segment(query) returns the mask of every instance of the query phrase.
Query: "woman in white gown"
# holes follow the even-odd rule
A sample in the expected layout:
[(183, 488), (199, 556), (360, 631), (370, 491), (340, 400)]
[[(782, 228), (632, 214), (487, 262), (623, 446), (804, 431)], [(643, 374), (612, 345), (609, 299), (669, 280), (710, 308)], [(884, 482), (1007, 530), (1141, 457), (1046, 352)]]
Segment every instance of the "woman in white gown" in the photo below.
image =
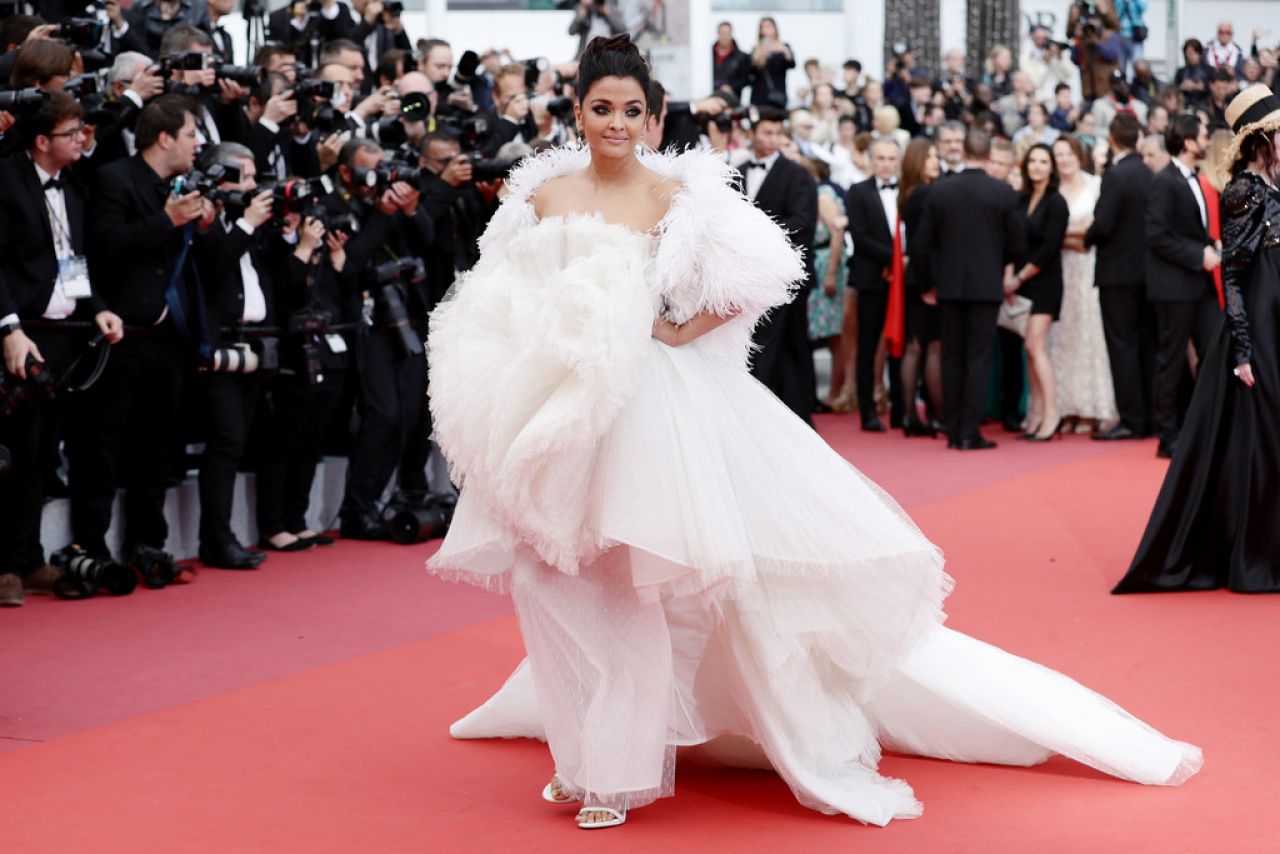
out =
[(633, 45), (621, 38), (593, 40), (580, 62), (578, 121), (588, 147), (550, 151), (522, 165), (509, 179), (510, 193), (481, 240), (482, 259), (431, 317), (429, 364), (436, 435), (463, 489), (451, 529), (429, 570), (512, 594), (528, 658), (496, 696), (452, 728), (455, 737), (535, 736), (549, 742), (556, 771), (543, 796), (554, 802), (584, 801), (577, 822), (586, 829), (621, 824), (628, 810), (673, 793), (675, 748), (739, 735), (735, 761), (771, 764), (806, 806), (880, 825), (923, 812), (907, 783), (877, 774), (881, 746), (947, 759), (1027, 765), (1058, 752), (1127, 779), (1154, 784), (1179, 784), (1200, 767), (1200, 750), (1162, 735), (1068, 678), (942, 627), (942, 604), (950, 586), (941, 555), (888, 496), (856, 471), (749, 375), (746, 366), (752, 329), (764, 312), (791, 299), (805, 266), (780, 229), (730, 185), (735, 173), (706, 154), (636, 154), (647, 112), (648, 70)]
[(1068, 202), (1069, 220), (1062, 253), (1063, 299), (1059, 318), (1051, 330), (1050, 353), (1057, 384), (1057, 411), (1069, 422), (1075, 422), (1078, 430), (1096, 429), (1118, 417), (1114, 396), (1114, 388), (1103, 327), (1099, 296), (1094, 282), (1095, 250), (1084, 246), (1084, 235), (1093, 220), (1093, 213), (1100, 194), (1101, 179), (1085, 171), (1084, 164), (1090, 162), (1087, 150), (1076, 137), (1063, 136), (1053, 143), (1053, 154), (1060, 177), (1060, 192)]

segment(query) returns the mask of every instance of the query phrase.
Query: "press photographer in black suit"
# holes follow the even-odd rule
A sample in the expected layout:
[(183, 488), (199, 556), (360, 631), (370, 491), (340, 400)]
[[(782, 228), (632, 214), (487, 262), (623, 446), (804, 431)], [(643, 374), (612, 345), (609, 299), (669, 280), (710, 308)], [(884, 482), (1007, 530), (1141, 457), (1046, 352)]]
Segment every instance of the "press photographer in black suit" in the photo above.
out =
[(1206, 198), (1196, 173), (1209, 148), (1209, 132), (1195, 115), (1175, 115), (1165, 137), (1172, 162), (1151, 180), (1145, 212), (1146, 264), (1146, 294), (1155, 306), (1157, 325), (1157, 355), (1153, 402), (1155, 429), (1160, 440), (1157, 455), (1171, 459), (1181, 420), (1178, 408), (1178, 387), (1187, 365), (1186, 350), (1189, 339), (1202, 359), (1219, 315), (1212, 272), (1221, 262), (1220, 248), (1209, 236)]
[(996, 335), (1000, 301), (1019, 287), (1015, 276), (1005, 277), (1005, 267), (1022, 251), (1025, 235), (1016, 194), (1009, 186), (990, 177), (983, 168), (990, 149), (990, 137), (983, 131), (971, 128), (964, 137), (965, 168), (953, 177), (937, 183), (930, 193), (920, 225), (919, 242), (931, 252), (931, 268), (935, 274), (941, 322), (944, 404), (950, 447), (963, 450), (992, 448), (996, 443), (983, 437), (979, 430), (988, 383), (991, 354)]
[(357, 39), (359, 35), (359, 25), (353, 16), (349, 5), (337, 0), (318, 0), (318, 10), (304, 0), (297, 0), (271, 13), (268, 18), (268, 41), (292, 47), (299, 60), (310, 66), (318, 59), (318, 50), (324, 43), (338, 39)]
[(347, 473), (346, 491), (341, 510), (343, 536), (360, 539), (388, 539), (390, 532), (381, 516), (378, 501), (400, 462), (411, 431), (417, 427), (424, 402), (425, 364), (419, 339), (417, 353), (407, 349), (406, 338), (417, 334), (396, 325), (395, 308), (384, 289), (390, 285), (411, 322), (424, 322), (431, 304), (427, 282), (406, 275), (398, 283), (374, 281), (378, 266), (425, 257), (434, 241), (433, 221), (419, 202), (420, 190), (403, 182), (372, 184), (366, 180), (382, 161), (382, 148), (373, 140), (357, 139), (344, 144), (337, 167), (340, 187), (321, 201), (334, 216), (354, 218), (358, 224), (346, 246), (347, 264), (361, 275), (362, 312), (366, 325), (356, 356), (360, 372), (359, 391), (360, 427), (354, 441)]
[(186, 243), (198, 222), (212, 223), (215, 207), (196, 192), (174, 195), (170, 181), (191, 170), (199, 142), (190, 100), (173, 94), (156, 98), (141, 111), (135, 129), (139, 154), (101, 168), (88, 216), (88, 256), (91, 279), (104, 300), (129, 326), (148, 327), (145, 334), (131, 335), (114, 348), (104, 374), (90, 390), (74, 399), (74, 427), (68, 435), (72, 530), (75, 541), (90, 552), (104, 557), (116, 488), (126, 488), (124, 542), (126, 558), (139, 548), (163, 548), (169, 530), (163, 513), (166, 490), (174, 482), (179, 460), (179, 410), (183, 381), (205, 336)]
[[(245, 337), (253, 328), (272, 324), (272, 275), (259, 247), (263, 227), (272, 219), (272, 195), (268, 192), (256, 195), (243, 207), (220, 201), (216, 220), (195, 237), (192, 253), (204, 300), (204, 315), (213, 358), (193, 384), (200, 404), (205, 449), (201, 459), (198, 484), (201, 504), (199, 557), (206, 566), (226, 569), (254, 569), (265, 559), (265, 554), (247, 551), (230, 528), (237, 472), (264, 384), (256, 372), (231, 371), (247, 357), (246, 349), (265, 340)], [(251, 150), (236, 143), (223, 143), (205, 149), (198, 164), (204, 173), (223, 163), (239, 170), (238, 181), (223, 181), (218, 188), (227, 192), (249, 192), (257, 188), (256, 169)], [(247, 351), (260, 361), (260, 354), (256, 348)]]
[[(69, 168), (81, 157), (84, 110), (72, 96), (55, 91), (37, 114), (19, 124), (16, 132), (25, 136), (26, 151), (0, 162), (0, 266), (0, 321), (6, 382), (28, 378), (27, 362), (33, 359), (48, 377), (60, 376), (84, 345), (84, 336), (39, 324), (69, 318), (92, 320), (112, 344), (122, 339), (122, 324), (91, 287), (85, 260), (86, 193)], [(0, 443), (10, 450), (12, 467), (0, 481), (0, 605), (22, 605), (24, 588), (49, 589), (59, 573), (46, 563), (40, 539), (41, 513), (45, 497), (40, 460), (45, 459), (60, 434), (48, 399), (37, 393), (13, 415), (0, 418)]]
[(350, 223), (338, 224), (329, 232), (320, 219), (289, 213), (284, 216), (283, 237), (273, 243), (276, 277), (274, 293), (275, 315), (282, 330), (279, 374), (271, 381), (267, 410), (266, 444), (256, 479), (257, 513), (260, 543), (264, 548), (294, 551), (317, 545), (332, 545), (334, 540), (306, 526), (312, 484), (326, 434), (337, 409), (347, 373), (354, 335), (332, 331), (331, 327), (357, 318), (355, 280), (345, 252)]
[(1145, 294), (1146, 264), (1145, 210), (1152, 174), (1135, 151), (1139, 136), (1139, 122), (1131, 114), (1120, 114), (1111, 122), (1109, 139), (1114, 161), (1103, 177), (1093, 222), (1085, 236), (1085, 246), (1097, 246), (1095, 282), (1098, 287), (1105, 336), (1119, 415), (1118, 424), (1104, 433), (1095, 433), (1093, 439), (1110, 440), (1146, 437), (1151, 431), (1151, 365), (1154, 348), (1149, 305)]
[[(885, 324), (898, 215), (898, 176), (901, 152), (894, 138), (882, 138), (872, 143), (870, 153), (875, 176), (850, 187), (846, 204), (850, 230), (854, 243), (854, 256), (850, 271), (850, 285), (857, 291), (858, 334), (855, 377), (862, 431), (884, 432), (886, 428), (878, 417), (874, 393), (874, 364)], [(894, 426), (901, 426), (902, 400), (899, 360), (890, 357), (891, 401)]]
[[(739, 168), (746, 196), (786, 231), (793, 245), (804, 251), (808, 274), (807, 285), (813, 280), (813, 257), (809, 249), (813, 243), (817, 220), (817, 185), (804, 169), (780, 154), (785, 116), (780, 110), (766, 106), (760, 108), (752, 129), (752, 157)], [(759, 348), (752, 361), (752, 374), (771, 389), (793, 412), (809, 423), (816, 394), (812, 355), (808, 339), (807, 286), (797, 293), (792, 302), (773, 311), (757, 326), (753, 339)]]

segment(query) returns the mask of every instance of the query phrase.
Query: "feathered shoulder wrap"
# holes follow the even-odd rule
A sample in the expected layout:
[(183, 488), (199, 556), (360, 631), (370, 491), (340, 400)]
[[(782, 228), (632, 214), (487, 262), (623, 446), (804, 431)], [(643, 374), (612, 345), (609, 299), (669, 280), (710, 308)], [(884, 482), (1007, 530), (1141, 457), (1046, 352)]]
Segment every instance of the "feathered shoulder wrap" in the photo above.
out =
[[(697, 150), (680, 153), (642, 153), (639, 160), (648, 168), (683, 185), (658, 228), (659, 240), (653, 263), (653, 279), (668, 318), (679, 324), (706, 310), (722, 316), (733, 314), (735, 319), (709, 334), (703, 346), (725, 357), (744, 363), (751, 350), (751, 331), (768, 310), (790, 302), (806, 274), (803, 259), (782, 228), (752, 204), (735, 187), (736, 170), (713, 155)], [(507, 179), (509, 194), (480, 238), (481, 264), (503, 251), (521, 231), (536, 224), (531, 200), (537, 189), (548, 180), (583, 168), (591, 161), (587, 148), (573, 146), (549, 150), (524, 160)]]

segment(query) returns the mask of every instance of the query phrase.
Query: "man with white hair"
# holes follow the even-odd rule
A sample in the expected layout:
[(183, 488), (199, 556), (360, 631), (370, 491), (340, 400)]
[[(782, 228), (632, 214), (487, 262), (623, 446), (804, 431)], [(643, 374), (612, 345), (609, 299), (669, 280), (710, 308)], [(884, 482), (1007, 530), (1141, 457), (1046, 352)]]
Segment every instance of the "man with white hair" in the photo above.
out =
[(1222, 21), (1217, 26), (1215, 39), (1209, 41), (1206, 46), (1205, 62), (1212, 70), (1225, 69), (1230, 71), (1239, 79), (1242, 75), (1242, 71), (1245, 55), (1240, 46), (1233, 41), (1234, 31), (1232, 23), (1228, 21)]
[(149, 56), (139, 52), (128, 51), (117, 54), (108, 73), (110, 98), (102, 107), (113, 119), (98, 125), (95, 135), (96, 147), (93, 153), (92, 163), (106, 163), (135, 154), (133, 127), (138, 115), (145, 103), (163, 92), (163, 82)]
[(1168, 166), (1171, 160), (1166, 147), (1164, 136), (1159, 134), (1150, 134), (1143, 139), (1138, 148), (1144, 165), (1154, 173), (1158, 173)]
[(1036, 100), (1036, 88), (1032, 78), (1026, 71), (1020, 69), (1011, 75), (1012, 92), (997, 101), (995, 107), (1005, 134), (1011, 137), (1026, 124), (1029, 109)]

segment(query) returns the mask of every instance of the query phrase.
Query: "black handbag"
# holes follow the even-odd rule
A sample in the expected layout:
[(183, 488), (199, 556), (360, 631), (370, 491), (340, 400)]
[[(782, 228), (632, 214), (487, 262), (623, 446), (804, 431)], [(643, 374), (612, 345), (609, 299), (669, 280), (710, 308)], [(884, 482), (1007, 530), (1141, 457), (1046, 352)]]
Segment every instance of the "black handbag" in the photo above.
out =
[(1147, 39), (1149, 32), (1147, 26), (1140, 24), (1136, 24), (1131, 27), (1131, 41), (1136, 44), (1141, 44)]

